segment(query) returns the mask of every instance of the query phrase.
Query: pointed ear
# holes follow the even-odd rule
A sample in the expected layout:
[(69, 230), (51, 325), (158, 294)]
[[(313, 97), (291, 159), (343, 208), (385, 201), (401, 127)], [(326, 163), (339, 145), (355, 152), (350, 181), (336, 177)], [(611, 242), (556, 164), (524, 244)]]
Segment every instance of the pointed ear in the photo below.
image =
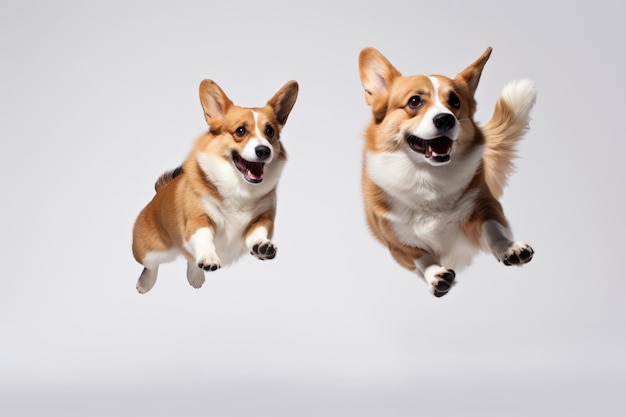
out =
[(393, 81), (402, 74), (379, 52), (373, 48), (369, 47), (362, 50), (359, 56), (359, 69), (362, 86), (365, 90), (365, 96), (366, 102), (371, 106), (376, 121), (382, 120), (386, 113), (390, 89)]
[(488, 47), (482, 55), (475, 61), (465, 69), (456, 76), (456, 79), (461, 81), (461, 83), (467, 85), (469, 92), (472, 96), (474, 95), (476, 90), (484, 67), (492, 52), (492, 48)]
[(286, 83), (267, 103), (273, 110), (277, 120), (281, 127), (284, 126), (291, 111), (296, 101), (299, 89), (298, 83), (292, 80)]
[(232, 102), (215, 82), (206, 78), (200, 83), (199, 92), (200, 100), (204, 113), (205, 118), (209, 126), (213, 129), (218, 127), (221, 123), (227, 110), (234, 104)]

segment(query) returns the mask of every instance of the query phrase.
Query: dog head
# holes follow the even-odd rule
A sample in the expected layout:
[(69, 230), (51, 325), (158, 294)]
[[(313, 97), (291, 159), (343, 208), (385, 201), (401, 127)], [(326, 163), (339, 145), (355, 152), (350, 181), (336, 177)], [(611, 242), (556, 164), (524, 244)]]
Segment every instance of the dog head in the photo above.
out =
[(200, 85), (199, 94), (205, 118), (210, 128), (209, 134), (202, 138), (199, 145), (201, 154), (218, 157), (227, 162), (225, 170), (234, 170), (246, 183), (255, 184), (264, 182), (266, 167), (283, 162), (287, 157), (280, 141), (280, 134), (295, 103), (298, 92), (298, 84), (294, 81), (287, 82), (267, 103), (264, 107), (244, 108), (235, 105), (213, 80), (203, 80)]
[(367, 144), (372, 150), (395, 151), (403, 148), (409, 150), (413, 160), (436, 166), (448, 163), (456, 149), (470, 146), (480, 140), (473, 118), (476, 107), (474, 96), (483, 68), (491, 53), (491, 48), (487, 48), (483, 55), (452, 79), (441, 75), (420, 75), (404, 76), (379, 52), (373, 48), (366, 48), (361, 51), (359, 58), (360, 79), (365, 90), (366, 102), (372, 107), (373, 122), (369, 129), (377, 129), (376, 139)]

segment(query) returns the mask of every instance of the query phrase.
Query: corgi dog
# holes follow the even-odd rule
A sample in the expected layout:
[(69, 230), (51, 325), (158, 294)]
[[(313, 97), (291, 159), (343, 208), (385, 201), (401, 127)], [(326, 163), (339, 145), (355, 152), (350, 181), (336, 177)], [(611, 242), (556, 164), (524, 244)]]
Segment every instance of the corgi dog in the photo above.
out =
[(209, 131), (197, 139), (195, 146), (181, 166), (162, 175), (155, 184), (156, 194), (139, 215), (134, 225), (132, 249), (135, 259), (144, 266), (136, 286), (139, 293), (146, 293), (155, 285), (159, 265), (183, 255), (187, 261), (187, 280), (192, 287), (200, 288), (205, 280), (204, 271), (214, 271), (235, 261), (247, 252), (261, 260), (274, 259), (278, 247), (271, 241), (276, 211), (276, 188), (287, 157), (279, 136), (295, 103), (298, 93), (298, 84), (294, 80), (287, 83), (261, 108), (247, 108), (236, 106), (213, 80), (202, 80), (199, 89), (200, 100)]
[(515, 241), (499, 200), (513, 167), (517, 143), (529, 129), (530, 112), (536, 100), (536, 89), (530, 80), (511, 81), (502, 91), (490, 120), (482, 127), (473, 120), (476, 109), (475, 93), (484, 67), (493, 49), (488, 48), (479, 58), (453, 78), (440, 75), (416, 75), (404, 76), (375, 48), (364, 48), (359, 55), (359, 72), (367, 104), (372, 108), (372, 118), (364, 133), (362, 188), (367, 225), (373, 236), (386, 246), (397, 263), (422, 277), (435, 297), (445, 296), (455, 283), (456, 270), (467, 267), (479, 250), (490, 252), (505, 265), (522, 265), (531, 261), (534, 251), (530, 245), (521, 241)]

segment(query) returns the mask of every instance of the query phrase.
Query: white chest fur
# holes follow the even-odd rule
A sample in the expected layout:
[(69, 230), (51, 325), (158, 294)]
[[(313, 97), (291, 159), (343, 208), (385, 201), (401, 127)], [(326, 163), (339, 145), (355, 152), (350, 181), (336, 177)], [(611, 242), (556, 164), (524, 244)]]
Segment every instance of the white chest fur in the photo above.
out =
[(203, 195), (202, 202), (205, 210), (215, 225), (213, 241), (217, 254), (221, 261), (223, 266), (230, 264), (249, 251), (246, 245), (245, 239), (245, 235), (250, 222), (264, 212), (272, 208), (276, 203), (274, 195), (269, 195), (260, 199), (246, 202), (227, 199), (224, 201), (220, 201), (208, 195)]
[(416, 162), (413, 155), (401, 150), (396, 152), (380, 153), (367, 153), (365, 162), (368, 176), (391, 197), (389, 211), (386, 219), (392, 227), (399, 242), (426, 250), (437, 258), (441, 264), (449, 268), (460, 269), (470, 264), (477, 249), (466, 237), (462, 228), (463, 222), (473, 209), (476, 193), (466, 193), (465, 189), (473, 177), (480, 162), (482, 149), (478, 148), (466, 155), (456, 155), (456, 159), (444, 166), (434, 167), (424, 163)]
[(252, 220), (276, 205), (276, 197), (272, 192), (277, 184), (285, 162), (281, 160), (275, 160), (266, 165), (263, 182), (256, 184), (251, 184), (245, 181), (240, 174), (229, 161), (204, 153), (199, 156), (198, 161), (207, 178), (216, 186), (223, 197), (221, 201), (209, 195), (202, 195), (202, 203), (205, 210), (215, 224), (214, 239), (215, 248), (223, 266), (230, 264), (249, 251), (245, 242), (245, 233)]

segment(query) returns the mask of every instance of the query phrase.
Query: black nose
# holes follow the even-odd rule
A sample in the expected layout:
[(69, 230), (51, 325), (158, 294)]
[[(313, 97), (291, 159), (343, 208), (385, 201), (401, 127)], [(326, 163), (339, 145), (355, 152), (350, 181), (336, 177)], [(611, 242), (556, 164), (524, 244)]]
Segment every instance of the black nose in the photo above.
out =
[(453, 115), (448, 113), (440, 113), (433, 118), (433, 122), (435, 126), (439, 131), (443, 132), (447, 131), (451, 129), (455, 126), (456, 121)]
[(255, 152), (258, 158), (262, 160), (268, 159), (271, 154), (271, 150), (268, 146), (260, 145), (255, 148)]

